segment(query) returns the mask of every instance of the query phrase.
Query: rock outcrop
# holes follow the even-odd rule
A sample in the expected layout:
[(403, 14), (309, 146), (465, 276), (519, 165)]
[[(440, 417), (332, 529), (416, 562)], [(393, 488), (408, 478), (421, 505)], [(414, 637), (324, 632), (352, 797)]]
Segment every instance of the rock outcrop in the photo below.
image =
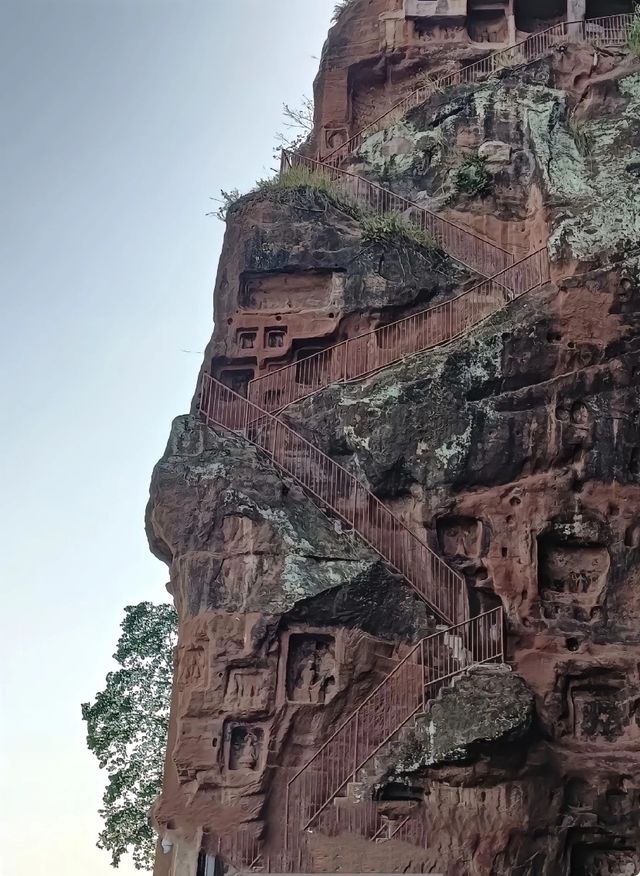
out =
[[(147, 521), (151, 549), (168, 564), (180, 625), (165, 786), (152, 816), (157, 830), (174, 850), (158, 860), (156, 875), (209, 876), (215, 857), (228, 868), (325, 872), (439, 872), (454, 876), (636, 876), (640, 863), (640, 63), (621, 44), (606, 46), (566, 36), (530, 63), (498, 65), (481, 81), (429, 91), (421, 105), (365, 133), (342, 159), (342, 170), (391, 190), (472, 232), (479, 248), (487, 238), (517, 258), (546, 247), (552, 282), (536, 282), (516, 299), (503, 276), (504, 307), (450, 335), (448, 343), (397, 360), (357, 381), (301, 369), (304, 396), (271, 419), (257, 409), (234, 421), (235, 436), (199, 415), (200, 385), (190, 415), (175, 420), (166, 452), (154, 471)], [(215, 327), (202, 370), (245, 396), (249, 381), (475, 288), (480, 301), (488, 286), (428, 238), (371, 228), (340, 182), (340, 170), (325, 167), (324, 176), (292, 178), (264, 186), (231, 207), (215, 293)], [(534, 24), (518, 4), (486, 11), (468, 4), (350, 0), (329, 36), (316, 85), (316, 126), (306, 152), (334, 150), (421, 80), (480, 56)], [(441, 558), (466, 587), (470, 616), (488, 618), (483, 627), (458, 626), (427, 604), (384, 556), (385, 536), (361, 538), (356, 514), (342, 513), (287, 473), (287, 461), (304, 451), (284, 442), (276, 467), (270, 457), (274, 422), (341, 466), (368, 490), (362, 516), (380, 500), (406, 528), (408, 550), (416, 538)], [(408, 714), (400, 710), (418, 676), (426, 686)], [(309, 780), (300, 798), (291, 792), (304, 769)], [(554, 23), (563, 16), (541, 8), (540, 16)], [(262, 452), (245, 440), (263, 433)], [(430, 561), (415, 575), (434, 575)]]

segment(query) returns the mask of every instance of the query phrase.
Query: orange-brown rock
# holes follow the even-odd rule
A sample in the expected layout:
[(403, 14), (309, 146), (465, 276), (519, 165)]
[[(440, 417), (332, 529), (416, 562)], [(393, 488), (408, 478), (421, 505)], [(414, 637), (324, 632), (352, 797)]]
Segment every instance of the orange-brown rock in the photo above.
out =
[[(280, 419), (360, 480), (465, 578), (473, 615), (502, 606), (506, 619), (508, 669), (475, 672), (442, 689), (431, 705), (333, 799), (321, 827), (305, 834), (314, 872), (439, 872), (454, 876), (634, 876), (640, 868), (640, 376), (640, 64), (623, 48), (600, 49), (569, 39), (533, 63), (501, 70), (484, 82), (439, 91), (404, 117), (370, 133), (346, 162), (349, 168), (497, 242), (517, 257), (547, 244), (554, 282), (525, 295), (445, 347), (422, 353), (357, 382), (335, 384), (288, 407)], [(243, 866), (274, 870), (284, 841), (286, 784), (420, 638), (439, 623), (375, 552), (243, 440), (204, 426), (194, 405), (192, 415), (175, 421), (166, 453), (154, 472), (147, 524), (152, 549), (167, 562), (180, 622), (167, 772), (153, 821), (170, 849), (171, 876), (208, 876), (225, 837), (243, 836)], [(302, 184), (259, 190), (231, 207), (215, 293), (216, 326), (202, 368), (243, 393), (252, 377), (445, 299), (474, 281), (471, 275), (437, 249), (398, 237), (372, 241), (354, 205), (322, 188)], [(428, 0), (351, 0), (340, 14), (323, 53), (316, 89), (316, 127), (309, 149), (326, 154), (387, 108), (420, 78), (567, 16), (604, 15), (601, 5), (433, 3)], [(372, 812), (394, 830), (343, 830), (349, 819), (360, 826)], [(169, 872), (162, 858), (156, 876)]]

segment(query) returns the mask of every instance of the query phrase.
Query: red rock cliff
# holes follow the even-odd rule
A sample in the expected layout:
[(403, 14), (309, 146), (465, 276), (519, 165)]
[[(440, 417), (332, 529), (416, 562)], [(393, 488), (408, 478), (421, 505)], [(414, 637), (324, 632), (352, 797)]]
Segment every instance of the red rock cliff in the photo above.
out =
[[(158, 856), (157, 874), (203, 876), (218, 867), (277, 872), (440, 872), (458, 876), (636, 874), (640, 866), (640, 335), (640, 63), (626, 45), (633, 22), (626, 8), (457, 2), (351, 0), (339, 16), (325, 47), (316, 86), (316, 130), (303, 158), (290, 157), (279, 182), (246, 196), (231, 208), (215, 293), (216, 320), (192, 414), (175, 420), (166, 453), (154, 471), (147, 523), (152, 550), (169, 564), (180, 629), (165, 787), (152, 816), (170, 854)], [(409, 93), (411, 97), (380, 121), (369, 124)]]

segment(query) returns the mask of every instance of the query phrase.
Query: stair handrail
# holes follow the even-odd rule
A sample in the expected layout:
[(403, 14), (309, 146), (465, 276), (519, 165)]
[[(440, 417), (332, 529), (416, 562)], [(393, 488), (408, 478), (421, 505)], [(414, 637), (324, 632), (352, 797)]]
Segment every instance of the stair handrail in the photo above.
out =
[(421, 230), (432, 237), (450, 257), (484, 277), (489, 277), (511, 266), (515, 260), (515, 255), (487, 238), (470, 229), (444, 218), (423, 206), (359, 175), (321, 160), (283, 149), (281, 160), (281, 174), (288, 168), (301, 167), (324, 176), (333, 182), (337, 180), (351, 187), (350, 194), (357, 202), (366, 202), (368, 211), (373, 215), (387, 215), (391, 213), (417, 212), (418, 221), (414, 222)]
[[(510, 267), (449, 299), (383, 326), (378, 327), (335, 344), (304, 359), (292, 362), (253, 378), (249, 383), (248, 396), (253, 403), (268, 411), (280, 411), (294, 402), (310, 396), (331, 385), (369, 376), (399, 361), (455, 339), (494, 314), (503, 306), (524, 294), (550, 281), (550, 264), (548, 250), (545, 246), (524, 257)], [(438, 319), (445, 332), (443, 336), (432, 336), (428, 323)], [(473, 299), (482, 296), (487, 300), (477, 306)], [(394, 337), (397, 343), (387, 343), (388, 337)], [(326, 382), (317, 381), (317, 377), (325, 375)], [(385, 343), (379, 343), (381, 337)]]
[[(468, 599), (464, 577), (452, 568), (380, 500), (348, 471), (278, 418), (232, 390), (211, 376), (204, 374), (199, 405), (200, 412), (208, 422), (240, 435), (269, 455), (276, 466), (293, 478), (307, 491), (355, 530), (361, 538), (392, 568), (399, 573), (425, 604), (448, 626), (468, 618)], [(320, 478), (307, 467), (301, 470), (287, 465), (286, 454), (291, 447), (304, 451), (313, 464), (322, 466), (324, 477)], [(374, 535), (380, 533), (384, 534), (377, 544)]]
[[(535, 34), (532, 34), (511, 46), (501, 48), (474, 62), (442, 76), (415, 89), (367, 125), (338, 147), (324, 156), (322, 160), (326, 162), (339, 162), (352, 153), (360, 146), (365, 137), (380, 130), (381, 123), (399, 111), (403, 115), (438, 91), (455, 85), (476, 83), (483, 76), (490, 75), (503, 68), (501, 57), (506, 59), (524, 47), (532, 46), (534, 50), (523, 63), (530, 63), (538, 58), (552, 46), (551, 38), (563, 38), (575, 34), (587, 39), (594, 45), (609, 45), (615, 33), (617, 42), (624, 42), (628, 35), (628, 30), (633, 18), (633, 13), (624, 13), (615, 15), (579, 21), (561, 22)], [(602, 42), (597, 39), (600, 34), (587, 33), (589, 26), (604, 29), (605, 34)]]
[[(438, 685), (468, 670), (470, 666), (502, 660), (504, 656), (503, 610), (501, 606), (480, 614), (472, 618), (423, 638), (373, 690), (287, 783), (285, 803), (285, 849), (291, 827), (292, 801), (298, 815), (302, 814), (301, 830), (307, 830), (350, 780), (355, 780), (357, 774), (394, 735), (416, 714), (426, 709), (428, 687)], [(359, 733), (367, 723), (360, 718), (365, 710), (386, 686), (395, 686), (403, 670), (418, 653), (421, 661), (417, 664), (422, 670), (413, 677), (419, 679), (415, 691), (409, 691), (405, 680), (404, 691), (409, 694), (406, 712), (399, 723), (392, 724), (391, 729), (363, 755), (359, 756)], [(304, 809), (304, 801), (291, 800), (294, 796), (293, 786), (351, 725), (355, 725), (353, 733), (348, 735), (345, 748), (351, 749), (353, 756), (352, 766), (339, 776), (330, 794), (309, 818)], [(469, 662), (455, 669), (451, 665), (451, 660), (456, 658), (447, 652), (447, 672), (431, 678), (428, 671), (434, 665), (427, 657), (429, 644), (439, 639), (448, 647), (447, 638), (456, 637), (456, 633), (466, 627), (471, 658)], [(497, 630), (494, 644), (488, 639), (487, 630)], [(390, 710), (376, 704), (375, 711), (382, 712), (385, 717)], [(403, 688), (402, 681), (397, 686)]]

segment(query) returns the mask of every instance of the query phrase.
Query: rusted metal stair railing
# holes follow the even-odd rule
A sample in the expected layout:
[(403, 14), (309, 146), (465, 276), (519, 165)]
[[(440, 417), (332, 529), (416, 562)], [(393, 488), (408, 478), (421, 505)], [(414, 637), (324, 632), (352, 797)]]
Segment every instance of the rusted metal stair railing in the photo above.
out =
[(288, 783), (286, 801), (286, 819), (287, 839), (284, 846), (289, 847), (289, 839), (313, 827), (324, 812), (350, 782), (357, 782), (360, 771), (416, 715), (425, 711), (427, 704), (443, 686), (475, 664), (502, 661), (504, 654), (502, 608), (497, 608), (443, 631), (434, 634), (419, 642), (388, 676), (336, 731)]
[(394, 569), (401, 574), (418, 595), (443, 622), (449, 625), (468, 619), (468, 600), (464, 578), (450, 567), (423, 541), (419, 538), (374, 495), (346, 470), (276, 417), (266, 412), (207, 374), (202, 385), (200, 410), (207, 422), (241, 435), (268, 454), (279, 468), (291, 476), (321, 503), (349, 525)]
[(405, 358), (448, 342), (462, 335), (517, 297), (549, 282), (550, 267), (547, 249), (542, 248), (516, 263), (495, 277), (485, 280), (454, 298), (397, 321), (332, 346), (323, 351), (253, 379), (249, 384), (248, 397), (255, 405), (268, 411), (277, 411), (330, 385), (364, 377)]
[(344, 194), (361, 206), (372, 216), (383, 216), (391, 214), (401, 214), (432, 238), (434, 242), (453, 258), (484, 277), (492, 277), (512, 265), (515, 260), (514, 255), (491, 241), (430, 211), (411, 201), (360, 176), (327, 163), (284, 150), (282, 151), (281, 172), (293, 167), (301, 167), (313, 173), (320, 174), (336, 185)]
[(347, 157), (357, 151), (367, 137), (400, 120), (412, 109), (418, 106), (435, 93), (453, 86), (477, 83), (509, 66), (529, 63), (541, 57), (560, 41), (570, 38), (584, 40), (595, 47), (625, 45), (628, 40), (633, 20), (633, 14), (627, 13), (582, 21), (562, 22), (538, 33), (532, 35), (510, 47), (498, 50), (481, 59), (434, 80), (427, 82), (409, 94), (359, 131), (339, 147), (322, 158), (324, 162), (337, 166)]

